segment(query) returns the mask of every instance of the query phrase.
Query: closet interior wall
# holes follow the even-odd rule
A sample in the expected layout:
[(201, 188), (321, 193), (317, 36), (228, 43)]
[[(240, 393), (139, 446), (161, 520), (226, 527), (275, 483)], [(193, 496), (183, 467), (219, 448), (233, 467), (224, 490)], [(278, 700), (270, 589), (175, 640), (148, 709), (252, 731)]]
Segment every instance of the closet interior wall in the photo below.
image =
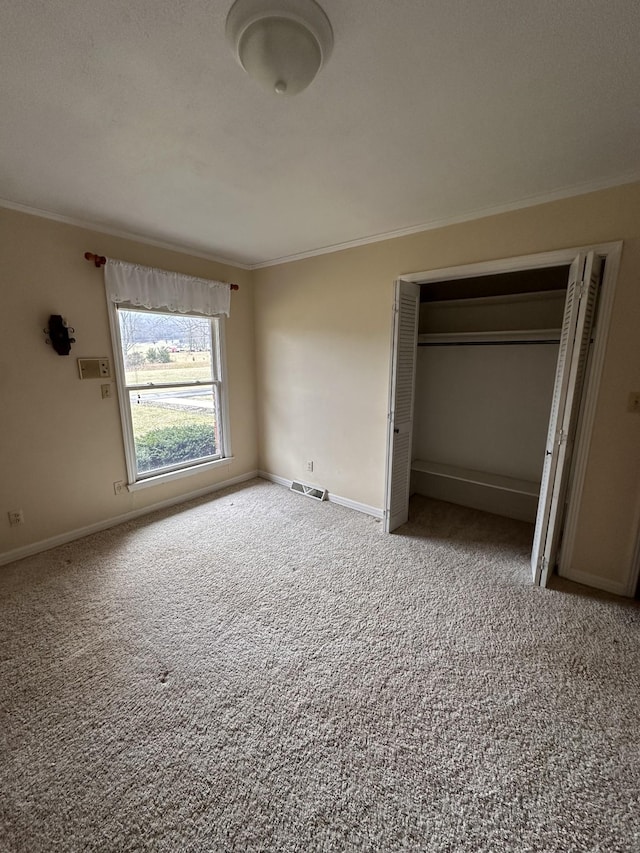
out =
[(422, 284), (416, 374), (411, 492), (531, 522), (535, 521), (555, 377), (569, 268), (565, 266), (548, 269), (496, 275), (473, 279)]

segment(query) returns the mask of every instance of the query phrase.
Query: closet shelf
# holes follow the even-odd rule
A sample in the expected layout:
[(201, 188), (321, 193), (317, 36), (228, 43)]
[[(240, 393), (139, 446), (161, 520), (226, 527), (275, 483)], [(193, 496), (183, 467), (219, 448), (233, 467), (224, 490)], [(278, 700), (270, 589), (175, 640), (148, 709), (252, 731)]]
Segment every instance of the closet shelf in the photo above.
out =
[(505, 343), (556, 343), (560, 341), (561, 329), (536, 329), (534, 330), (510, 330), (488, 331), (432, 333), (418, 335), (418, 345), (478, 344)]
[(558, 289), (494, 295), (488, 296), (470, 296), (451, 299), (429, 299), (421, 300), (421, 304), (443, 308), (457, 308), (461, 306), (494, 305), (515, 305), (524, 302), (558, 300), (564, 302), (567, 294), (567, 288)]
[(529, 496), (538, 497), (540, 489), (539, 483), (449, 465), (418, 459), (412, 462), (411, 470), (414, 471), (447, 478)]

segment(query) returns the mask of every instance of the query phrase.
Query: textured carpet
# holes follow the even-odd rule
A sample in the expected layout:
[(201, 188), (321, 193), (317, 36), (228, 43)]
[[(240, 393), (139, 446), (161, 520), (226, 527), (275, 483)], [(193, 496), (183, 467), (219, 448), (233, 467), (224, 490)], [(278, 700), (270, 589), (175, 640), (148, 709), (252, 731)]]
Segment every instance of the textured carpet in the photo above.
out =
[(376, 520), (332, 504), (315, 502), (268, 483), (257, 482), (130, 523), (0, 569), (0, 851), (27, 853), (70, 851), (512, 851), (640, 851), (640, 611), (637, 605), (569, 586), (547, 592), (529, 585), (530, 525), (423, 499), (413, 502), (411, 523), (387, 537)]

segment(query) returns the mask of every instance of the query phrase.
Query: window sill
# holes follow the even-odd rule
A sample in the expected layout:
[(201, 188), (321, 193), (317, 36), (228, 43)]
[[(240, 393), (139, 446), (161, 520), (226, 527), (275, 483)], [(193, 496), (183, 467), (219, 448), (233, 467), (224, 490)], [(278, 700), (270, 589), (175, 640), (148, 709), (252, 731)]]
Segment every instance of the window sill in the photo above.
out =
[(198, 464), (190, 467), (148, 477), (127, 485), (128, 491), (132, 492), (149, 487), (157, 485), (161, 485), (168, 482), (197, 474), (214, 468), (227, 466), (234, 460), (234, 456), (230, 456), (208, 462)]

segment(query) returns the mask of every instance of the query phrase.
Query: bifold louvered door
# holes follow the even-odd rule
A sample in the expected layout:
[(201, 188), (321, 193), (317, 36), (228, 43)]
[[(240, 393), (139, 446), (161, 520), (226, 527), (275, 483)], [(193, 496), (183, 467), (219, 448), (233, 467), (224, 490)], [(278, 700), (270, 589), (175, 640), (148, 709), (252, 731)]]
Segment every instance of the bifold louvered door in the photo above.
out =
[(571, 266), (548, 433), (531, 562), (534, 583), (546, 586), (555, 566), (564, 511), (571, 455), (576, 432), (581, 393), (583, 388), (600, 279), (602, 261), (592, 252), (578, 256)]
[(388, 424), (388, 444), (385, 517), (385, 528), (389, 533), (408, 520), (409, 493), (411, 468), (411, 454), (416, 365), (420, 291), (419, 285), (397, 280), (395, 293), (389, 417)]

